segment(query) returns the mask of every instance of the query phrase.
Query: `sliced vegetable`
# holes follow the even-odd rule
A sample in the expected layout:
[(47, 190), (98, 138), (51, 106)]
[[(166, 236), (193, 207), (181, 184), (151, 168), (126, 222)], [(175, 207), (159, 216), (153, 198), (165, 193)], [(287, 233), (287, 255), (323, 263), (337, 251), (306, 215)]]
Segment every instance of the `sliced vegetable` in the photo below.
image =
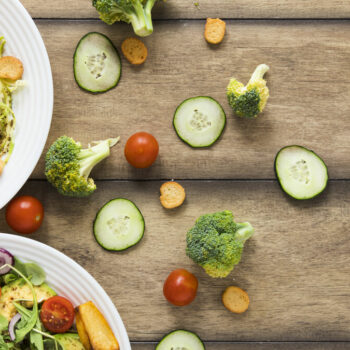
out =
[(226, 123), (226, 116), (224, 111), (220, 104), (217, 101), (210, 97), (204, 96), (200, 96), (187, 99), (180, 104), (176, 109), (173, 120), (173, 125), (179, 138), (192, 147), (196, 148), (201, 147), (208, 147), (215, 143), (222, 133)]
[(328, 179), (328, 172), (327, 167), (322, 159), (314, 152), (302, 146), (293, 145), (282, 148), (277, 154), (275, 160), (275, 170), (277, 178), (283, 191), (295, 199), (302, 200), (313, 198), (323, 192), (327, 185)]
[(63, 333), (69, 330), (73, 324), (74, 318), (74, 308), (71, 302), (67, 299), (61, 296), (53, 296), (45, 301), (42, 306), (40, 314), (40, 318), (45, 328), (54, 333)]
[(4, 266), (5, 264), (10, 265), (14, 265), (14, 257), (10, 252), (3, 248), (0, 248), (0, 275), (3, 275), (8, 273), (11, 269), (12, 268), (8, 266)]
[(171, 350), (180, 349), (201, 350), (205, 350), (205, 346), (199, 337), (195, 333), (185, 330), (176, 330), (171, 332), (164, 336), (157, 346), (155, 350)]
[(87, 333), (92, 347), (95, 350), (119, 350), (119, 346), (118, 342), (111, 329), (108, 323), (104, 317), (92, 301), (90, 301), (83, 304), (79, 305), (78, 310)]
[(118, 84), (121, 74), (121, 62), (119, 54), (110, 39), (101, 33), (91, 32), (81, 38), (76, 48), (74, 55), (74, 76), (77, 83), (81, 88), (89, 92), (96, 93), (106, 92), (114, 87)]
[(11, 320), (8, 327), (9, 334), (12, 341), (15, 341), (16, 336), (15, 333), (15, 326), (17, 323), (21, 318), (21, 314), (19, 313), (17, 313)]
[(15, 231), (19, 233), (25, 234), (29, 234), (34, 232), (39, 229), (42, 223), (44, 215), (44, 211), (43, 206), (39, 200), (34, 197), (30, 196), (20, 196), (15, 198), (10, 202), (6, 208), (6, 220), (9, 226)]
[(144, 219), (140, 211), (134, 203), (129, 200), (122, 198), (116, 198), (106, 203), (98, 212), (94, 222), (93, 229), (95, 238), (100, 245), (105, 249), (113, 251), (122, 251), (139, 243), (143, 236), (145, 228)]

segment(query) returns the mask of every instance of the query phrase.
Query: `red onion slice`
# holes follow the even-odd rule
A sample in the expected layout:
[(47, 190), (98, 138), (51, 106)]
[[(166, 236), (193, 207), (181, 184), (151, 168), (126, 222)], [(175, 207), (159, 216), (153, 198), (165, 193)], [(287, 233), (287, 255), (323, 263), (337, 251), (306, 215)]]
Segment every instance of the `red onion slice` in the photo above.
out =
[(10, 321), (8, 328), (9, 333), (11, 341), (15, 341), (15, 329), (14, 329), (16, 324), (21, 318), (21, 314), (17, 313)]
[(14, 265), (14, 258), (12, 254), (5, 249), (4, 248), (0, 248), (0, 275), (3, 275), (9, 272), (12, 269), (9, 267), (5, 267), (1, 268), (1, 266), (6, 265), (4, 264)]

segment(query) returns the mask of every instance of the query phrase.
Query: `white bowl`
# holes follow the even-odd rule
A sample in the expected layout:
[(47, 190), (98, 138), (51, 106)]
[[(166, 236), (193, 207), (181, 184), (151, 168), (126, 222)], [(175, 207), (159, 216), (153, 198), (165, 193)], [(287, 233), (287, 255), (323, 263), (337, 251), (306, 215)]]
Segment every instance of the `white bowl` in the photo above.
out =
[(87, 301), (92, 300), (105, 317), (112, 329), (120, 345), (121, 350), (131, 350), (130, 344), (126, 330), (117, 310), (110, 298), (99, 284), (84, 268), (62, 253), (57, 250), (37, 241), (19, 236), (8, 234), (0, 233), (0, 247), (4, 248), (21, 260), (35, 262), (45, 270), (47, 277), (47, 282), (58, 294), (66, 297), (76, 306)]
[(13, 108), (16, 119), (16, 126), (14, 138), (15, 146), (11, 157), (0, 177), (0, 209), (15, 195), (29, 177), (37, 163), (44, 147), (50, 127), (53, 107), (53, 89), (51, 69), (47, 52), (40, 34), (29, 14), (18, 0), (2, 0), (0, 4), (0, 36), (5, 36), (6, 42), (4, 55), (15, 56), (23, 62), (24, 70), (23, 80), (28, 84), (13, 94)]

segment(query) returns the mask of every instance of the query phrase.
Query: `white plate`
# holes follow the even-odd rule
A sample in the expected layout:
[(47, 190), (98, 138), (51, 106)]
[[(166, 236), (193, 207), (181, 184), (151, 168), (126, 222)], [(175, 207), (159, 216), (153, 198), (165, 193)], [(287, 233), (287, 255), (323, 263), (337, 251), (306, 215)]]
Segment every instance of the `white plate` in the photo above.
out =
[(13, 107), (16, 118), (15, 145), (13, 153), (0, 178), (0, 209), (15, 195), (29, 177), (38, 161), (46, 141), (51, 122), (53, 103), (53, 89), (51, 69), (48, 56), (42, 39), (39, 32), (30, 16), (18, 0), (0, 0), (0, 36), (4, 35), (6, 42), (4, 54), (15, 56), (23, 62), (24, 70), (23, 79), (27, 82), (26, 86), (15, 92), (13, 96)]
[(47, 276), (47, 282), (58, 294), (66, 297), (76, 306), (87, 301), (92, 300), (105, 317), (112, 329), (119, 342), (121, 350), (131, 350), (130, 344), (126, 330), (116, 308), (107, 294), (94, 278), (83, 268), (67, 256), (53, 248), (34, 240), (15, 235), (0, 233), (0, 247), (4, 248), (23, 261), (33, 261), (40, 265), (45, 271)]

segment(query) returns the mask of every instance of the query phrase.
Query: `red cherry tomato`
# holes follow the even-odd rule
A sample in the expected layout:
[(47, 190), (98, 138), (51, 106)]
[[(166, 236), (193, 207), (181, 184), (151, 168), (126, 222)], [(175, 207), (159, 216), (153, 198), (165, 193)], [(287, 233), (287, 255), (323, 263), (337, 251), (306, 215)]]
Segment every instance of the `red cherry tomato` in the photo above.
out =
[(74, 308), (71, 302), (67, 299), (63, 297), (59, 296), (53, 296), (45, 301), (42, 306), (40, 314), (40, 318), (45, 328), (50, 331), (54, 333), (63, 333), (69, 330), (73, 324), (74, 318)]
[(171, 303), (177, 306), (182, 306), (190, 304), (194, 300), (196, 296), (198, 285), (198, 281), (196, 277), (191, 273), (184, 269), (178, 269), (171, 272), (166, 280), (164, 284), (163, 291), (165, 298)]
[(44, 214), (44, 210), (41, 202), (37, 199), (31, 196), (21, 196), (13, 199), (8, 205), (6, 209), (6, 220), (9, 226), (15, 231), (19, 233), (26, 234), (32, 233), (38, 229), (41, 225), (43, 220)]
[(156, 159), (159, 151), (159, 146), (157, 141), (154, 136), (148, 133), (144, 132), (138, 132), (130, 137), (127, 141), (125, 146), (124, 153), (127, 160), (131, 165), (137, 168), (146, 168), (152, 165)]

